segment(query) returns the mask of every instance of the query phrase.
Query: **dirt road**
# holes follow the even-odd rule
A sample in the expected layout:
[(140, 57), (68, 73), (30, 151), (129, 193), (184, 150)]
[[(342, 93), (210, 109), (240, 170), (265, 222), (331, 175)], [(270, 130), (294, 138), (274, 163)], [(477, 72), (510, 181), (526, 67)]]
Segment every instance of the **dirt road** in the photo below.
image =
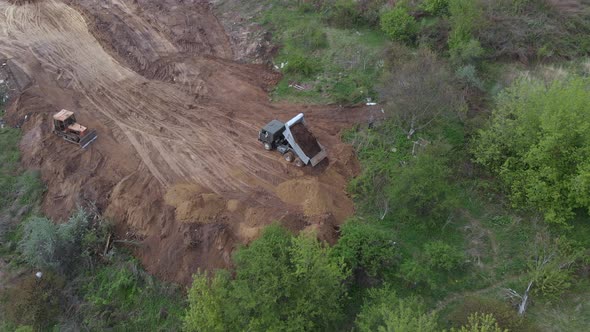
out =
[[(321, 238), (331, 241), (335, 238), (335, 227), (354, 211), (345, 190), (347, 179), (359, 170), (353, 151), (339, 141), (340, 130), (366, 118), (366, 112), (356, 109), (270, 104), (266, 92), (279, 77), (264, 67), (233, 62), (233, 50), (223, 28), (204, 1), (158, 0), (61, 1), (47, 0), (21, 4), (0, 0), (0, 54), (8, 58), (26, 73), (33, 83), (12, 106), (7, 118), (14, 123), (28, 115), (22, 147), (25, 165), (40, 169), (48, 187), (42, 210), (51, 217), (63, 219), (78, 205), (94, 202), (105, 215), (115, 221), (120, 235), (138, 241), (137, 254), (149, 271), (169, 280), (187, 283), (197, 267), (208, 269), (228, 266), (234, 245), (252, 240), (263, 226), (276, 219), (294, 231), (316, 229)], [(278, 154), (264, 151), (256, 140), (257, 130), (272, 118), (286, 120), (299, 112), (305, 112), (313, 132), (329, 150), (329, 162), (315, 169), (299, 169), (285, 163)], [(75, 111), (78, 121), (99, 133), (99, 140), (85, 152), (51, 135), (51, 114), (62, 107)]]

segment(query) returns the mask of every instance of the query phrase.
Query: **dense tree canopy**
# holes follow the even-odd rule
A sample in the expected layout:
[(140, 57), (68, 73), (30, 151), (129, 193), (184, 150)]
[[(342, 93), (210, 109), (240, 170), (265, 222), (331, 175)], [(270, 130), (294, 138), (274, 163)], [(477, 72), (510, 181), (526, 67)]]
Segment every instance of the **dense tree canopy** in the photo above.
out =
[(475, 147), (476, 160), (498, 175), (509, 188), (515, 207), (534, 207), (543, 212), (547, 221), (561, 223), (568, 221), (573, 217), (576, 209), (590, 209), (590, 81), (585, 78), (573, 78), (566, 81), (556, 81), (549, 84), (531, 79), (521, 79), (500, 96), (489, 126), (481, 132)]
[(331, 249), (323, 247), (314, 237), (303, 235), (293, 237), (280, 227), (276, 225), (267, 228), (260, 239), (252, 243), (250, 247), (242, 249), (235, 255), (236, 273), (233, 280), (226, 271), (218, 272), (210, 283), (205, 275), (197, 275), (189, 292), (189, 307), (185, 321), (186, 329), (192, 331), (289, 331), (326, 330), (341, 318), (342, 310), (342, 300), (345, 293), (344, 280), (348, 275), (342, 265), (332, 259), (330, 253)]

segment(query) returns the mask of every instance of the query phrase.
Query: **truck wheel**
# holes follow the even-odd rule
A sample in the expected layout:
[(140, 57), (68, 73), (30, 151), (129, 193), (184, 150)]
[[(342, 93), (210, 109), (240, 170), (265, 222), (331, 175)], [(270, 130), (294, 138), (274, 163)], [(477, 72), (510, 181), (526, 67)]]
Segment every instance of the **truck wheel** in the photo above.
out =
[(272, 148), (273, 147), (269, 144), (271, 143), (264, 143), (264, 149), (268, 151), (270, 151)]
[(295, 166), (299, 167), (303, 167), (304, 165), (303, 161), (301, 159), (297, 158), (295, 160)]
[(294, 160), (294, 156), (292, 152), (287, 152), (286, 154), (285, 152), (284, 158), (286, 161), (290, 163), (291, 162)]

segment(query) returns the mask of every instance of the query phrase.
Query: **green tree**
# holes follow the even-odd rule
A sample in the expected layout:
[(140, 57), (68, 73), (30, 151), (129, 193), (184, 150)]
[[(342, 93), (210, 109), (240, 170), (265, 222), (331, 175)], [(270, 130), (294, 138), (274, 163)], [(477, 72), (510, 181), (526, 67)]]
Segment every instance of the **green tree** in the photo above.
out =
[(384, 12), (381, 16), (380, 21), (381, 29), (393, 40), (404, 42), (409, 42), (413, 41), (418, 30), (418, 25), (414, 17), (410, 15), (407, 8), (401, 5), (398, 5), (391, 10)]
[(422, 302), (416, 298), (410, 298), (400, 299), (395, 292), (386, 285), (384, 287), (370, 290), (369, 292), (368, 299), (363, 306), (356, 320), (356, 325), (361, 332), (377, 331), (382, 332), (432, 332), (437, 331), (436, 316), (432, 314), (427, 314)]
[(67, 222), (59, 225), (55, 224), (50, 220), (43, 217), (35, 217), (26, 222), (24, 226), (23, 238), (20, 243), (20, 249), (27, 262), (35, 267), (47, 269), (54, 269), (63, 273), (71, 271), (80, 260), (82, 258), (86, 248), (81, 248), (86, 236), (89, 231), (89, 226), (88, 216), (83, 209), (79, 209)]
[(384, 228), (375, 223), (366, 223), (359, 220), (351, 220), (341, 226), (340, 233), (340, 238), (333, 251), (336, 256), (343, 258), (345, 265), (353, 270), (361, 270), (371, 277), (377, 277), (389, 274), (395, 269), (399, 259), (398, 249), (396, 246), (395, 235), (390, 229)]
[(422, 223), (424, 225), (431, 225), (444, 223), (457, 205), (457, 199), (452, 185), (449, 180), (451, 175), (451, 170), (448, 165), (447, 157), (450, 152), (449, 146), (442, 144), (434, 144), (404, 166), (399, 168), (397, 174), (394, 175), (395, 180), (388, 188), (387, 193), (392, 209), (392, 215), (401, 221)]
[(243, 331), (324, 330), (334, 326), (342, 316), (341, 303), (346, 290), (343, 282), (349, 275), (341, 262), (332, 259), (331, 249), (323, 246), (314, 236), (304, 235), (293, 237), (277, 224), (266, 228), (260, 239), (253, 242), (249, 247), (240, 249), (234, 258), (236, 270), (234, 279), (230, 279), (227, 272), (218, 272), (211, 282), (207, 282), (205, 276), (197, 275), (189, 294), (189, 307), (185, 320), (185, 326), (188, 331), (222, 330)]
[(523, 208), (532, 207), (542, 211), (547, 221), (557, 223), (565, 223), (574, 217), (576, 208), (590, 210), (590, 95), (588, 91), (590, 81), (586, 78), (575, 77), (564, 81), (555, 81), (547, 85), (539, 81), (528, 79), (521, 79), (503, 93), (499, 98), (489, 125), (480, 132), (474, 148), (475, 159), (500, 177), (509, 190), (514, 206)]

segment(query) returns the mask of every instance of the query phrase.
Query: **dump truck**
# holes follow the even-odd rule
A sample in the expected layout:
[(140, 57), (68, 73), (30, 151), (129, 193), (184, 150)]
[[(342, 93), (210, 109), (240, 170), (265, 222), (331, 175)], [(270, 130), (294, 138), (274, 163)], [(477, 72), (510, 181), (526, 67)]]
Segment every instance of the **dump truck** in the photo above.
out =
[(301, 167), (305, 165), (315, 166), (327, 157), (326, 150), (309, 130), (305, 124), (304, 115), (305, 114), (301, 113), (285, 123), (275, 119), (264, 126), (259, 132), (259, 136), (258, 140), (262, 143), (264, 148), (269, 151), (276, 150), (283, 155), (285, 160), (289, 162), (295, 162), (296, 166)]
[(63, 109), (52, 117), (54, 126), (53, 133), (67, 141), (78, 145), (84, 149), (97, 139), (97, 135), (95, 131), (89, 131), (88, 128), (77, 123), (74, 113), (67, 110)]

